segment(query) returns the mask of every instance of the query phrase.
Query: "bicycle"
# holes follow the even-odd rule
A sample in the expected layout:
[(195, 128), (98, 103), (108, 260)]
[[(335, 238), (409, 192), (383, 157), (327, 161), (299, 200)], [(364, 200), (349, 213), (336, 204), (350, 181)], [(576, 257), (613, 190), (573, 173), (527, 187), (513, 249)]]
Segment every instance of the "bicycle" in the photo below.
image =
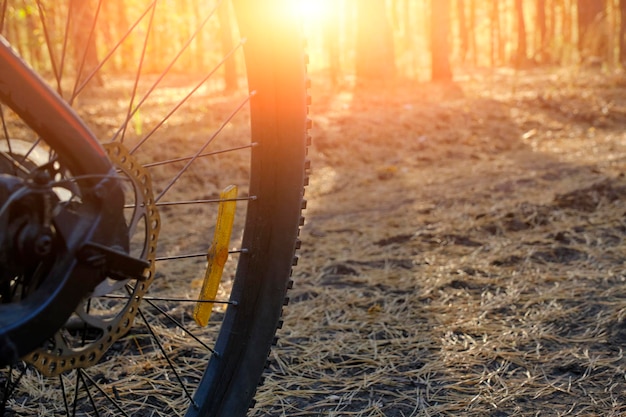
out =
[[(290, 285), (307, 179), (308, 103), (305, 56), (297, 25), (288, 13), (287, 0), (233, 0), (241, 40), (182, 94), (178, 85), (160, 89), (172, 77), (186, 86), (190, 83), (184, 71), (176, 78), (176, 67), (190, 49), (203, 47), (202, 29), (219, 30), (214, 17), (228, 2), (213, 2), (200, 23), (160, 72), (148, 71), (150, 51), (164, 56), (167, 43), (155, 48), (156, 26), (177, 18), (175, 2), (162, 5), (156, 0), (134, 2), (124, 13), (130, 18), (127, 27), (94, 64), (86, 57), (107, 6), (117, 3), (97, 0), (82, 34), (88, 47), (71, 47), (75, 1), (68, 2), (65, 21), (40, 0), (34, 0), (30, 14), (39, 18), (36, 28), (41, 40), (36, 62), (42, 74), (37, 74), (3, 37), (0, 42), (0, 415), (30, 415), (235, 416), (247, 414), (267, 360)], [(244, 53), (248, 86), (242, 94), (211, 93), (212, 75), (237, 53)], [(134, 77), (100, 75), (107, 66), (128, 65), (115, 54), (135, 56)], [(131, 96), (114, 123), (110, 119), (112, 97), (97, 98), (114, 88)], [(18, 5), (0, 2), (0, 33), (8, 32), (6, 24)], [(69, 52), (82, 55), (74, 69), (68, 68)], [(192, 133), (201, 126), (215, 129), (198, 138)], [(193, 120), (191, 132), (171, 126)], [(108, 86), (88, 88), (102, 76)], [(44, 50), (49, 57), (49, 65), (38, 64)]]

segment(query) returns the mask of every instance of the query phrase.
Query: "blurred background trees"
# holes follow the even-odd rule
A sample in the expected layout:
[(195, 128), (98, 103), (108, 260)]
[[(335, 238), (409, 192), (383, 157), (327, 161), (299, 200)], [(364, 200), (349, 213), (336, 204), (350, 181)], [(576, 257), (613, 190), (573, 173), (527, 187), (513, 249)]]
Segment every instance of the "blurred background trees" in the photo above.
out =
[[(453, 79), (454, 74), (470, 68), (478, 68), (588, 65), (616, 67), (626, 63), (626, 0), (326, 0), (333, 4), (332, 9), (324, 9), (324, 0), (309, 0), (318, 4), (304, 9), (314, 68), (329, 70), (335, 79), (337, 72), (353, 74), (358, 78), (390, 77), (392, 73), (402, 79), (421, 81), (430, 80), (444, 81)], [(331, 12), (336, 20), (332, 35), (326, 31), (326, 40), (330, 35), (335, 41), (317, 42), (325, 27), (317, 23), (328, 19)], [(379, 58), (377, 64), (370, 64), (370, 72), (360, 70), (364, 48)], [(362, 31), (375, 38), (363, 43)], [(366, 9), (376, 16), (367, 16)], [(324, 45), (333, 45), (332, 51)]]
[[(311, 56), (310, 71), (326, 74), (333, 83), (352, 77), (362, 81), (395, 79), (421, 81), (431, 80), (450, 81), (465, 69), (478, 68), (586, 65), (616, 67), (626, 62), (626, 0), (293, 0), (294, 10), (302, 17)], [(137, 24), (136, 31), (149, 34), (144, 45), (130, 38), (122, 43), (104, 70), (105, 75), (123, 73), (135, 68), (144, 48), (158, 51), (165, 61), (181, 47), (219, 2), (215, 0), (159, 0), (155, 2), (141, 0), (0, 0), (0, 31), (12, 42), (16, 49), (43, 72), (68, 68), (89, 73), (123, 36), (127, 27)], [(221, 56), (239, 42), (228, 2), (224, 2), (191, 46), (191, 51), (182, 60), (181, 71), (198, 71), (216, 63), (213, 55)], [(229, 90), (235, 87), (243, 67), (234, 60), (227, 60), (221, 67), (223, 89)], [(73, 35), (72, 50), (67, 50), (58, 34), (67, 30)], [(163, 65), (158, 62), (143, 62), (145, 72)], [(39, 16), (47, 15), (48, 27), (41, 27)], [(50, 59), (46, 44), (53, 44), (54, 58)], [(152, 24), (146, 23), (153, 12)]]

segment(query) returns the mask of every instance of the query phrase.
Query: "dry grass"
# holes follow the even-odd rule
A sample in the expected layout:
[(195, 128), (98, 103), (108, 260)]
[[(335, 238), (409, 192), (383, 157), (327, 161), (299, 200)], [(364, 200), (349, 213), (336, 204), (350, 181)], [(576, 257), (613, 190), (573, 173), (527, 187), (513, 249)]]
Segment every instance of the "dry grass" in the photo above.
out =
[(314, 107), (317, 143), (312, 153), (314, 165), (302, 254), (281, 341), (273, 353), (274, 362), (257, 397), (256, 416), (431, 416), (443, 415), (518, 416), (544, 415), (613, 416), (626, 414), (626, 363), (622, 350), (626, 340), (626, 277), (624, 273), (626, 186), (623, 170), (626, 158), (624, 75), (612, 74), (537, 71), (518, 75), (502, 73), (468, 77), (455, 89), (433, 86), (398, 89), (393, 97), (369, 94), (331, 94), (318, 87)]
[[(623, 174), (626, 155), (625, 75), (560, 70), (519, 73), (468, 74), (458, 86), (398, 85), (389, 96), (376, 91), (329, 90), (314, 84), (315, 145), (311, 150), (314, 166), (300, 261), (279, 345), (272, 353), (273, 363), (258, 394), (254, 416), (534, 416), (539, 415), (616, 416), (626, 414), (626, 364), (621, 347), (626, 343), (626, 276), (624, 272), (626, 224), (626, 179)], [(155, 392), (180, 392), (145, 328), (140, 324), (107, 355), (118, 357), (88, 370), (111, 395), (123, 395), (136, 416), (146, 403), (165, 415), (173, 415), (185, 400), (182, 394), (158, 401), (144, 390), (147, 385)], [(21, 381), (31, 400), (11, 404), (16, 415), (43, 415), (62, 412), (58, 382), (41, 380), (31, 374)], [(186, 380), (197, 382), (205, 359), (177, 329), (164, 325), (157, 331), (167, 335), (166, 347)], [(201, 212), (162, 212), (173, 228), (163, 234), (173, 250), (183, 244), (200, 245), (185, 236), (189, 227), (207, 216)], [(191, 283), (183, 291), (196, 291), (192, 284), (205, 260), (163, 269), (156, 289), (176, 289), (180, 280)], [(189, 189), (177, 190), (172, 198), (181, 199), (201, 184), (208, 197), (222, 187), (214, 184), (225, 161), (206, 168)], [(176, 144), (182, 146), (202, 134), (192, 128)], [(170, 305), (176, 318), (189, 321), (188, 312)], [(75, 385), (76, 372), (63, 377), (69, 387)], [(207, 109), (196, 107), (188, 114), (194, 117)], [(146, 306), (146, 314), (159, 315)]]

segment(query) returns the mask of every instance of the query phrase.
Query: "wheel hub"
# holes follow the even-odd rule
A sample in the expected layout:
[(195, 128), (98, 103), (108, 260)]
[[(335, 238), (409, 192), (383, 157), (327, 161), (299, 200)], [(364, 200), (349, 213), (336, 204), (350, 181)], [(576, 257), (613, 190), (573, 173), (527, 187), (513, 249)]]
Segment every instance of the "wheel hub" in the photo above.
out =
[[(70, 317), (78, 316), (86, 322), (80, 314), (85, 299), (105, 280), (127, 281), (131, 279), (145, 281), (145, 270), (150, 264), (142, 258), (129, 256), (128, 229), (124, 215), (124, 194), (118, 176), (106, 176), (89, 187), (79, 185), (80, 179), (69, 177), (58, 162), (43, 163), (34, 160), (27, 171), (16, 172), (6, 169), (0, 176), (0, 366), (10, 364), (23, 356), (43, 373), (51, 375), (96, 361), (115, 338), (108, 335), (109, 330), (119, 334), (126, 323), (106, 323), (104, 333), (109, 343), (98, 343), (100, 354), (85, 351), (84, 345), (68, 348), (60, 332)], [(136, 287), (144, 287), (143, 281)]]

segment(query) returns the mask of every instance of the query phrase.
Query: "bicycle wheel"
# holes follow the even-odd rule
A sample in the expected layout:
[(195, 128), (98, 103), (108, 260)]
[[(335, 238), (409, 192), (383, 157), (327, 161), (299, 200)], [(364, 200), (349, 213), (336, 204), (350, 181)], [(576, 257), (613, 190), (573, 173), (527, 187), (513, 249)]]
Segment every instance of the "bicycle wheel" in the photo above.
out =
[[(34, 73), (25, 69), (9, 82), (0, 78), (1, 113), (0, 177), (0, 197), (6, 208), (16, 199), (12, 182), (20, 185), (46, 170), (48, 179), (39, 181), (42, 197), (55, 215), (51, 227), (67, 242), (86, 240), (67, 238), (65, 211), (87, 213), (79, 231), (101, 217), (123, 223), (96, 233), (99, 259), (138, 269), (137, 258), (151, 265), (141, 280), (110, 267), (104, 280), (81, 289), (88, 297), (76, 297), (77, 290), (54, 298), (58, 327), (46, 332), (34, 351), (0, 371), (0, 415), (34, 415), (231, 416), (244, 415), (251, 403), (279, 323), (294, 260), (306, 179), (307, 111), (305, 60), (296, 22), (288, 13), (287, 0), (237, 0), (233, 2), (241, 42), (221, 54), (206, 47), (209, 39), (227, 31), (228, 2), (177, 2), (137, 1), (120, 10), (121, 2), (94, 0), (90, 2), (54, 2), (54, 11), (43, 1), (34, 1), (28, 10), (5, 1), (0, 3), (0, 29), (20, 54), (57, 92), (41, 87)], [(4, 272), (0, 278), (0, 305), (9, 309), (34, 300), (43, 288), (59, 286), (57, 270), (90, 261), (67, 244), (53, 246), (54, 259), (42, 258), (40, 269), (17, 267), (0, 258)], [(227, 253), (215, 254), (212, 238), (224, 215), (221, 209), (235, 200), (237, 206)], [(220, 92), (226, 82), (215, 78), (227, 63), (245, 63), (247, 84), (226, 94)], [(121, 189), (123, 202), (89, 203), (95, 181), (111, 181), (111, 196)], [(211, 268), (224, 272), (215, 297), (196, 302)], [(205, 328), (194, 323), (192, 315), (197, 305), (213, 304), (213, 312)], [(28, 34), (38, 33), (40, 43), (26, 47), (24, 26), (11, 26), (12, 19), (28, 18)], [(42, 215), (32, 215), (18, 224), (45, 223)], [(237, 197), (220, 192), (238, 186)], [(73, 107), (57, 104), (60, 96)], [(162, 35), (157, 28), (176, 28)]]

